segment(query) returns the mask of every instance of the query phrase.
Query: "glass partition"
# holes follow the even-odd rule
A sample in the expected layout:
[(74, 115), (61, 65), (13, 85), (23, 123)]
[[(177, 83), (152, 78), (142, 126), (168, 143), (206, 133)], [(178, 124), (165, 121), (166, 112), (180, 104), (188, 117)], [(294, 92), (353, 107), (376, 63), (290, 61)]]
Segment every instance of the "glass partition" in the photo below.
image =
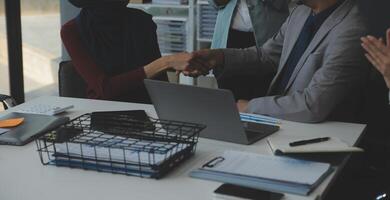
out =
[(59, 7), (60, 1), (46, 0), (21, 0), (21, 11), (22, 31), (23, 53), (24, 77), (24, 81), (26, 97), (26, 101), (44, 95), (58, 95), (57, 73), (61, 52), (60, 25), (60, 9)]
[(5, 0), (0, 0), (0, 94), (4, 94), (8, 95), (10, 94), (8, 69), (8, 54), (7, 43), (6, 30), (5, 9)]

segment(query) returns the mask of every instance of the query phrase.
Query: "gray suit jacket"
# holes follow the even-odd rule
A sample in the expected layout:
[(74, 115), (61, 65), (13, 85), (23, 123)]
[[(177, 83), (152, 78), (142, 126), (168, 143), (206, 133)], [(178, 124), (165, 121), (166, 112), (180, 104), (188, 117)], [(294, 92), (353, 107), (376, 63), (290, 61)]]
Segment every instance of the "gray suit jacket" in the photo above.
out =
[[(282, 95), (263, 97), (251, 100), (247, 112), (263, 114), (294, 121), (305, 122), (319, 122), (325, 120), (354, 121), (358, 108), (358, 104), (368, 73), (368, 66), (364, 56), (363, 50), (360, 45), (360, 37), (367, 35), (367, 28), (358, 10), (356, 0), (345, 0), (323, 24), (315, 36), (297, 65), (288, 84), (286, 89)], [(269, 40), (258, 50), (254, 47), (246, 49), (224, 49), (225, 63), (221, 76), (225, 75), (262, 73), (264, 69), (271, 68), (276, 74), (269, 88), (268, 94), (272, 94), (279, 80), (281, 72), (287, 60), (307, 18), (311, 13), (311, 9), (302, 5), (293, 10), (289, 17), (275, 36)]]

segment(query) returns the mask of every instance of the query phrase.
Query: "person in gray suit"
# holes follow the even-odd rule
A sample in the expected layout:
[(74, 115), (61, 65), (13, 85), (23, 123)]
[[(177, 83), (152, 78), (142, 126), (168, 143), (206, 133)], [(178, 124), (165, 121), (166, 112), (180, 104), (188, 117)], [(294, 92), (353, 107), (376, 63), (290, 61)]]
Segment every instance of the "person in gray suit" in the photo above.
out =
[(347, 121), (355, 121), (359, 108), (363, 87), (367, 79), (368, 65), (364, 57), (363, 50), (359, 42), (361, 37), (367, 34), (367, 28), (358, 8), (356, 0), (304, 0), (294, 9), (277, 34), (270, 39), (259, 49), (255, 47), (244, 49), (228, 49), (204, 50), (193, 52), (188, 64), (181, 72), (188, 76), (197, 76), (208, 73), (209, 69), (217, 69), (222, 70), (222, 74), (230, 74), (234, 75), (243, 74), (261, 73), (265, 69), (272, 69), (274, 73), (273, 80), (268, 89), (267, 96), (253, 99), (249, 101), (238, 101), (237, 105), (240, 111), (267, 115), (293, 121), (312, 123), (328, 120)]
[[(218, 15), (216, 21), (213, 37), (211, 45), (211, 49), (228, 48), (247, 48), (253, 46), (259, 48), (278, 31), (283, 23), (289, 15), (289, 0), (208, 0), (211, 5), (218, 10)], [(271, 78), (265, 74), (237, 75), (233, 77), (219, 76), (218, 70), (214, 70), (213, 74), (218, 77), (217, 81), (219, 88), (227, 89), (233, 92), (235, 99), (250, 99), (264, 94), (267, 86), (271, 82)], [(259, 87), (250, 87), (256, 85)]]

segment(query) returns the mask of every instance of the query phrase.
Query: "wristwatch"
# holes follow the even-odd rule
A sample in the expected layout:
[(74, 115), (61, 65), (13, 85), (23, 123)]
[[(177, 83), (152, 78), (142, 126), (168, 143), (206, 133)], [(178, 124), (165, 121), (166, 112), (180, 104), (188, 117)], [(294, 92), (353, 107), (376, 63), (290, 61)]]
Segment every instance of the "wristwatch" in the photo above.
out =
[(0, 94), (0, 101), (1, 105), (0, 106), (0, 110), (3, 107), (5, 110), (12, 107), (16, 106), (16, 102), (11, 96), (5, 95)]

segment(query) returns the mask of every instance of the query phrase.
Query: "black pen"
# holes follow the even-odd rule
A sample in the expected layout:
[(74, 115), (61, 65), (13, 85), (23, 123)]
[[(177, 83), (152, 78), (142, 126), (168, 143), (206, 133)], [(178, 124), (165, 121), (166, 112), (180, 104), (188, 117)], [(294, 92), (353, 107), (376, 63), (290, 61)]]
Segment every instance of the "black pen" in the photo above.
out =
[(309, 144), (317, 143), (327, 141), (331, 138), (329, 137), (323, 137), (321, 138), (317, 138), (306, 140), (302, 140), (289, 143), (290, 146), (292, 147), (304, 145)]

